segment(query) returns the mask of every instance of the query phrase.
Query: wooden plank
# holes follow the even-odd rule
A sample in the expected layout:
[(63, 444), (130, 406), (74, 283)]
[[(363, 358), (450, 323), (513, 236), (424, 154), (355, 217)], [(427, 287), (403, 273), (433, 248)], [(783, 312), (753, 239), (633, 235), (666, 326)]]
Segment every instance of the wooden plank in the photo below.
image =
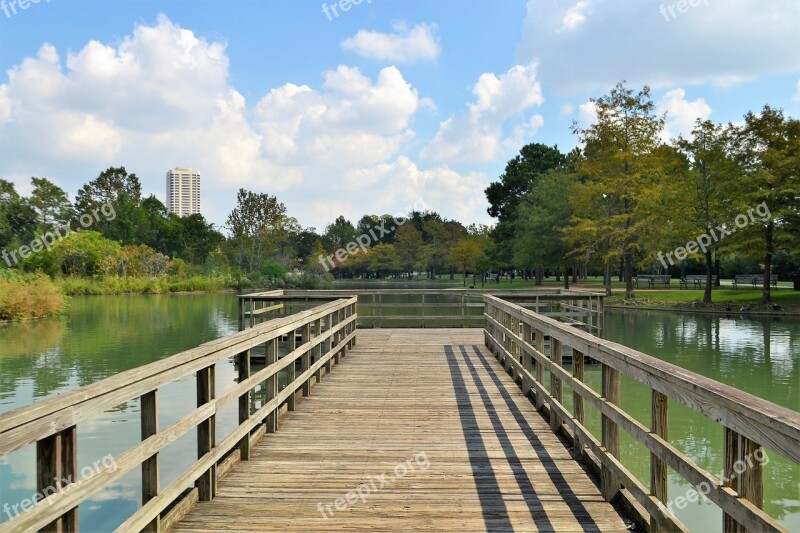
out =
[[(519, 531), (548, 530), (578, 530), (623, 531), (627, 525), (602, 497), (595, 483), (571, 457), (562, 443), (549, 430), (548, 423), (517, 390), (511, 376), (506, 375), (483, 347), (483, 330), (361, 330), (357, 346), (347, 354), (347, 367), (328, 376), (282, 421), (280, 432), (271, 434), (254, 446), (250, 461), (236, 464), (220, 485), (215, 501), (198, 505), (173, 531), (331, 531), (353, 529), (375, 531), (491, 531), (512, 528)], [(332, 502), (373, 479), (378, 490), (339, 511)], [(382, 486), (379, 479), (389, 480), (411, 458), (413, 468)], [(326, 518), (318, 510), (330, 502), (334, 512)], [(412, 460), (424, 451), (428, 469)], [(464, 387), (453, 386), (453, 373), (462, 375)], [(387, 377), (379, 386), (375, 386), (375, 376)], [(498, 491), (486, 486), (493, 477)], [(485, 388), (479, 396), (476, 387)]]
[[(651, 391), (651, 432), (668, 442), (668, 398), (664, 395), (656, 391)], [(666, 462), (662, 460), (659, 456), (651, 452), (650, 456), (651, 468), (650, 476), (651, 490), (651, 495), (663, 502), (668, 502), (668, 470)], [(659, 533), (662, 529), (656, 520), (651, 521), (651, 530), (655, 533)]]

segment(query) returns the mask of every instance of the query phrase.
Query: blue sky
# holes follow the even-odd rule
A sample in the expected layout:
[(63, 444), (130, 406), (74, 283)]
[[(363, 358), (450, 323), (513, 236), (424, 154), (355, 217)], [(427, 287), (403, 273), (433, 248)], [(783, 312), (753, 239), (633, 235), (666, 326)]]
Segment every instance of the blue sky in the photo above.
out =
[(365, 213), (398, 213), (420, 199), (443, 215), (466, 222), (490, 222), (482, 189), (502, 172), (506, 162), (527, 142), (557, 143), (566, 152), (578, 142), (569, 130), (573, 119), (585, 125), (593, 119), (590, 98), (601, 96), (623, 78), (633, 87), (650, 84), (659, 110), (668, 113), (666, 137), (688, 133), (696, 117), (728, 122), (770, 103), (797, 117), (800, 111), (800, 3), (795, 0), (686, 0), (686, 4), (646, 0), (508, 0), (493, 2), (442, 0), (366, 0), (333, 17), (330, 0), (326, 16), (321, 0), (245, 1), (95, 1), (43, 0), (27, 5), (0, 0), (0, 176), (15, 182), (21, 192), (28, 192), (30, 176), (48, 176), (71, 194), (106, 167), (121, 165), (140, 176), (145, 192), (164, 198), (164, 173), (174, 166), (191, 166), (203, 172), (203, 212), (212, 222), (222, 225), (240, 187), (277, 195), (303, 225), (321, 229), (341, 213), (354, 219)]

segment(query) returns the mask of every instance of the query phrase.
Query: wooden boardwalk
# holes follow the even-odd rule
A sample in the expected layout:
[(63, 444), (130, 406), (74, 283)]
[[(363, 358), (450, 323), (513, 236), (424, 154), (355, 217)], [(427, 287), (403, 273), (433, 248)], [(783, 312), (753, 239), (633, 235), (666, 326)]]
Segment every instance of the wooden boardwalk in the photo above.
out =
[(278, 433), (268, 435), (252, 448), (250, 461), (240, 462), (220, 481), (214, 501), (198, 503), (173, 531), (320, 531), (343, 530), (386, 531), (625, 531), (626, 524), (614, 508), (603, 500), (598, 487), (560, 441), (484, 345), (483, 329), (385, 329), (359, 331), (357, 346), (297, 406), (297, 410), (282, 417)]

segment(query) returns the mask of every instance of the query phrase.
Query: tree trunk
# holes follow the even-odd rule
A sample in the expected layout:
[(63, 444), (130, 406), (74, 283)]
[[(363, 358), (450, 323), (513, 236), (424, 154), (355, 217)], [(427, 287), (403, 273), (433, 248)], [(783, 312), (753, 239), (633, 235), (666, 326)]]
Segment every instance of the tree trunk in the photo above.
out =
[(632, 271), (633, 271), (632, 259), (628, 252), (624, 256), (623, 267), (624, 265), (624, 275), (626, 286), (626, 300), (630, 300), (635, 299)]
[(539, 286), (543, 285), (543, 281), (544, 273), (542, 268), (537, 267), (535, 270), (535, 286)]
[(771, 263), (773, 252), (773, 240), (774, 224), (770, 221), (766, 229), (765, 241), (766, 247), (764, 261), (764, 270), (762, 300), (763, 305), (771, 303)]
[(578, 269), (574, 264), (572, 267), (572, 283), (574, 284), (578, 282)]
[(466, 287), (467, 272), (465, 268), (464, 273), (463, 286)]
[(708, 248), (705, 253), (706, 265), (706, 281), (703, 302), (705, 304), (712, 304), (712, 270), (713, 266), (712, 261), (712, 251)]
[(607, 260), (605, 264), (604, 279), (604, 284), (607, 298), (612, 295), (611, 284), (611, 267), (610, 260)]
[(564, 289), (569, 289), (569, 276), (568, 267), (564, 265)]

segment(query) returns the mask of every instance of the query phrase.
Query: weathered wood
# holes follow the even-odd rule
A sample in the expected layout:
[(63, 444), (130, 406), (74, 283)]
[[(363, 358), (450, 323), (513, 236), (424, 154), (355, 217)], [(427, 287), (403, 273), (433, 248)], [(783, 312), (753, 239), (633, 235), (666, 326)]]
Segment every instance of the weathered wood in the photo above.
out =
[[(215, 399), (215, 366), (209, 366), (197, 372), (197, 404), (199, 408)], [(215, 416), (213, 415), (200, 423), (197, 428), (197, 458), (201, 459), (216, 446)], [(200, 501), (211, 501), (214, 497), (216, 490), (216, 465), (211, 465), (196, 481)]]
[[(656, 391), (651, 391), (651, 432), (668, 442), (668, 398), (664, 395)], [(668, 501), (668, 470), (666, 462), (662, 460), (659, 456), (651, 452), (650, 457), (650, 478), (651, 494), (661, 501)], [(658, 533), (662, 530), (656, 519), (651, 522), (651, 529), (654, 533)]]
[[(544, 332), (538, 329), (535, 329), (536, 350), (541, 358), (537, 358), (535, 366), (535, 378), (538, 383), (544, 384), (544, 368), (541, 362), (545, 356), (544, 351)], [(543, 394), (537, 394), (535, 400), (535, 405), (537, 410), (541, 411), (544, 404)]]
[[(277, 362), (278, 358), (278, 340), (274, 339), (266, 342), (266, 365), (269, 366)], [(277, 374), (273, 374), (266, 379), (266, 401), (268, 402), (278, 395), (278, 378)], [(267, 432), (274, 433), (278, 430), (279, 419), (278, 414), (278, 407), (269, 413), (266, 419)]]
[[(173, 531), (337, 531), (350, 530), (373, 531), (581, 531), (585, 530), (622, 531), (627, 527), (617, 512), (601, 498), (598, 488), (580, 466), (572, 460), (563, 444), (548, 431), (547, 421), (532, 408), (484, 347), (475, 352), (482, 340), (481, 330), (360, 330), (358, 346), (347, 354), (347, 367), (326, 377), (311, 397), (302, 402), (276, 435), (271, 435), (256, 445), (250, 463), (239, 463), (221, 483), (219, 495), (212, 503), (198, 505)], [(371, 479), (377, 488), (340, 511), (334, 506), (332, 515), (324, 508)], [(485, 396), (471, 395), (461, 384), (453, 385), (453, 376), (467, 387), (483, 386)], [(413, 460), (424, 452), (430, 466), (424, 470)], [(401, 474), (408, 459), (415, 468), (395, 478), (395, 467)], [(375, 375), (392, 377), (376, 388)], [(525, 433), (537, 435), (533, 443)]]
[[(141, 396), (140, 400), (141, 430), (141, 436), (142, 442), (158, 433), (158, 410), (157, 391), (154, 390)], [(142, 488), (142, 499), (143, 505), (157, 496), (159, 492), (159, 454), (156, 453), (141, 463)], [(156, 517), (152, 522), (145, 527), (144, 531), (157, 533), (161, 530), (160, 517)]]
[[(301, 372), (305, 372), (311, 367), (311, 350), (306, 350), (301, 357)], [(311, 324), (305, 324), (301, 329), (301, 340), (302, 344), (305, 344), (311, 340)], [(310, 395), (311, 387), (311, 380), (309, 379), (302, 383), (302, 394), (305, 398)]]
[[(584, 356), (580, 351), (573, 349), (572, 361), (573, 375), (574, 379), (578, 381), (583, 382), (585, 378), (585, 363)], [(573, 388), (573, 411), (576, 421), (582, 425), (584, 424), (584, 400), (582, 394)], [(575, 456), (578, 460), (583, 458), (583, 446), (580, 440), (576, 438), (576, 442), (574, 444)]]
[[(251, 354), (249, 350), (238, 355), (238, 378), (239, 384), (250, 378), (251, 372), (250, 361), (251, 363)], [(238, 420), (239, 424), (246, 422), (250, 417), (251, 389), (249, 389), (239, 396), (239, 403), (238, 407), (239, 415)], [(250, 456), (250, 440), (249, 435), (240, 441), (239, 448), (241, 460), (249, 460)]]
[[(528, 345), (523, 344), (522, 349), (532, 349), (538, 363), (561, 379), (583, 398), (589, 400), (605, 418), (623, 428), (644, 445), (658, 458), (696, 487), (702, 486), (707, 497), (749, 530), (768, 531), (786, 531), (781, 525), (762, 511), (752, 502), (738, 498), (736, 492), (725, 486), (715, 477), (702, 469), (666, 441), (646, 428), (616, 405), (607, 401), (591, 389)], [(596, 442), (587, 442), (594, 453), (598, 455), (605, 467), (615, 473), (641, 505), (645, 507), (652, 516), (668, 530), (676, 529), (675, 519), (659, 500), (653, 497), (650, 490), (644, 491), (640, 484), (624, 468), (620, 470), (618, 461)], [(588, 438), (593, 439), (576, 420), (565, 420), (573, 434), (577, 447), (579, 439)], [(543, 391), (547, 410), (554, 410), (560, 414), (567, 412), (549, 393)], [(498, 331), (499, 336), (504, 328), (492, 318), (496, 310), (490, 305), (490, 311), (486, 316), (489, 329)], [(565, 331), (556, 334), (563, 339), (573, 332), (569, 327), (562, 327)], [(525, 378), (537, 387), (535, 378), (529, 374)], [(498, 346), (491, 334), (486, 337), (492, 345)], [(530, 323), (538, 325), (540, 317), (534, 316)], [(632, 482), (637, 483), (634, 488), (629, 487)]]
[[(560, 403), (562, 402), (562, 386), (561, 381), (555, 373), (550, 372), (551, 396)], [(558, 366), (562, 366), (562, 346), (560, 341), (555, 338), (551, 340), (551, 361)], [(551, 412), (550, 417), (550, 423), (552, 431), (557, 432), (562, 424), (562, 420), (555, 412)]]
[[(288, 336), (287, 343), (288, 341), (288, 350), (291, 354), (297, 349), (297, 340), (296, 331), (293, 330)], [(296, 378), (296, 363), (292, 362), (288, 367), (288, 378), (290, 383), (294, 383)], [(293, 390), (292, 393), (289, 397), (287, 403), (289, 411), (294, 411), (296, 407), (296, 398)]]

